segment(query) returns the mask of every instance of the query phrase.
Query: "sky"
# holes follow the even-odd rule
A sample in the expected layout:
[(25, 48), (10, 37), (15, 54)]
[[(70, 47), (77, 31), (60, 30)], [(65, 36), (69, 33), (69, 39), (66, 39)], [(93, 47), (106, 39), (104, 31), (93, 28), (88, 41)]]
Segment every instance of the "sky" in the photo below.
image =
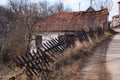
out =
[[(31, 0), (31, 1), (36, 3), (40, 1), (49, 1), (51, 4), (57, 2), (61, 1), (62, 2), (66, 5), (65, 6), (69, 7), (73, 10), (71, 11), (79, 11), (79, 2), (80, 4), (80, 10), (84, 11), (85, 10), (90, 6), (90, 0)], [(112, 16), (119, 14), (118, 13), (118, 4), (116, 3), (120, 0), (112, 0), (113, 5), (111, 10), (108, 12), (110, 12), (109, 16), (109, 20), (112, 20)], [(9, 0), (0, 0), (0, 5), (7, 5), (7, 1)], [(99, 0), (93, 0), (96, 1), (101, 1)]]

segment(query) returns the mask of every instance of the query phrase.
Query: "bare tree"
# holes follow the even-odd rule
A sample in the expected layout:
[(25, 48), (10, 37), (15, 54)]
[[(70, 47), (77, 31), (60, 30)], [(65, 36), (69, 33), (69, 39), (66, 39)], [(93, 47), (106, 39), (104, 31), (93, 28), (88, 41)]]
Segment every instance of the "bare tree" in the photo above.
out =
[[(25, 53), (27, 49), (29, 42), (30, 37), (29, 39), (29, 37), (32, 33), (32, 27), (34, 23), (37, 19), (39, 16), (38, 17), (38, 13), (37, 9), (38, 10), (36, 5), (31, 3), (29, 0), (20, 0), (14, 1), (16, 0), (10, 0), (8, 10), (10, 10), (14, 15), (11, 16), (15, 18), (12, 19), (14, 20), (9, 23), (9, 28), (8, 35), (3, 45), (1, 52), (1, 53), (5, 54), (3, 53), (5, 52), (10, 55), (11, 55), (10, 57), (14, 58), (15, 56)], [(9, 52), (6, 52), (6, 50), (9, 50)]]
[(64, 3), (60, 2), (56, 2), (58, 3), (55, 3), (55, 11), (58, 12), (67, 12), (72, 11), (72, 9), (68, 7), (66, 7), (65, 8)]
[(48, 14), (50, 5), (48, 5), (50, 4), (46, 1), (42, 2), (39, 2), (39, 6), (40, 14), (42, 17), (46, 17), (50, 14)]
[(93, 6), (96, 10), (99, 10), (103, 8), (106, 8), (110, 11), (112, 8), (113, 4), (112, 0), (93, 0), (94, 3)]
[(9, 4), (7, 8), (7, 10), (8, 10), (12, 13), (14, 14), (10, 15), (12, 14), (8, 15), (13, 17), (11, 18), (13, 18), (13, 20), (9, 22), (9, 29), (7, 39), (6, 39), (2, 48), (2, 53), (6, 51), (4, 50), (8, 50), (10, 51), (5, 53), (12, 55), (12, 57), (14, 57), (21, 54), (25, 53), (28, 48), (30, 41), (30, 36), (32, 35), (33, 31), (33, 26), (37, 20), (48, 17), (49, 16), (57, 12), (61, 12), (70, 11), (72, 10), (69, 8), (64, 7), (64, 4), (60, 2), (58, 3), (56, 3), (52, 5), (48, 4), (50, 3), (45, 1), (43, 2), (39, 2), (39, 4), (31, 3), (31, 1), (29, 0), (9, 0)]
[(39, 2), (39, 6), (38, 4), (41, 16), (46, 17), (58, 12), (67, 12), (72, 11), (72, 9), (68, 7), (66, 7), (65, 8), (64, 3), (60, 2), (57, 2), (52, 5), (50, 5), (50, 3), (46, 1), (42, 2)]
[[(31, 1), (29, 0), (9, 0), (9, 4), (6, 10), (7, 10), (6, 14), (5, 14), (7, 18), (11, 18), (10, 19), (7, 24), (7, 37), (3, 40), (2, 44), (2, 48), (0, 45), (0, 63), (3, 62), (2, 64), (3, 65), (6, 67), (7, 66), (3, 64), (5, 61), (8, 65), (9, 63), (9, 68), (10, 66), (14, 67), (15, 66), (14, 63), (13, 59), (17, 56), (21, 55), (22, 54), (26, 53), (26, 52), (28, 49), (32, 33), (34, 32), (33, 30), (33, 26), (36, 22), (36, 21), (41, 19), (44, 18), (45, 18), (57, 12), (60, 12), (69, 11), (69, 10), (65, 8), (63, 4), (61, 3), (58, 5), (51, 5), (47, 2), (40, 2), (39, 4), (31, 3)], [(9, 69), (5, 68), (7, 71), (5, 72), (10, 72)], [(10, 64), (11, 63), (13, 64)], [(4, 72), (4, 69), (3, 70)]]

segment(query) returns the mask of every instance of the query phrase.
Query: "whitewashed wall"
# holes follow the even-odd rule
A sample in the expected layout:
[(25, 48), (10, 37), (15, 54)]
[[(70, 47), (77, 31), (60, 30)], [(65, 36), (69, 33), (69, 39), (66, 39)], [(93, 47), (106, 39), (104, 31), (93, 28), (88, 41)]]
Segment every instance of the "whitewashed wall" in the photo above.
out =
[(33, 51), (36, 52), (37, 51), (36, 46), (35, 35), (32, 35), (30, 43), (30, 53), (33, 53)]
[(57, 38), (59, 34), (57, 33), (45, 33), (47, 34), (42, 34), (42, 44), (45, 43), (50, 40)]
[(120, 20), (119, 18), (113, 18), (112, 25), (114, 27), (119, 25), (120, 23), (119, 24)]
[(42, 44), (47, 42), (48, 41), (56, 38), (60, 35), (64, 35), (64, 33), (60, 32), (51, 32), (47, 33), (49, 32), (43, 32), (45, 33), (35, 34), (33, 35), (30, 43), (30, 48), (31, 48), (30, 52), (32, 53), (34, 51), (35, 53), (37, 49), (36, 48), (36, 41), (35, 38), (36, 40), (35, 36), (37, 35), (38, 36), (42, 36)]

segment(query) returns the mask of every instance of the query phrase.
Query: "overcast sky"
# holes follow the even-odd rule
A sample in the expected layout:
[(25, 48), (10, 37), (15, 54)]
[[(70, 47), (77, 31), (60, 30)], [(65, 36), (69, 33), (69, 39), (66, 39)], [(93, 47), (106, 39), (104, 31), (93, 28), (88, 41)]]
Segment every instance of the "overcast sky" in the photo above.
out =
[[(62, 1), (65, 5), (66, 6), (70, 7), (70, 9), (71, 7), (73, 11), (79, 11), (79, 2), (81, 5), (80, 6), (80, 10), (86, 10), (90, 5), (90, 0), (45, 0), (48, 1), (51, 3), (54, 3), (60, 1)], [(111, 9), (109, 18), (111, 21), (111, 17), (118, 14), (118, 4), (116, 3), (120, 0), (112, 0), (113, 4), (112, 11)], [(0, 0), (0, 5), (7, 5), (7, 1), (9, 0)], [(46, 1), (44, 0), (30, 0), (33, 2)], [(99, 0), (94, 0), (97, 1)]]

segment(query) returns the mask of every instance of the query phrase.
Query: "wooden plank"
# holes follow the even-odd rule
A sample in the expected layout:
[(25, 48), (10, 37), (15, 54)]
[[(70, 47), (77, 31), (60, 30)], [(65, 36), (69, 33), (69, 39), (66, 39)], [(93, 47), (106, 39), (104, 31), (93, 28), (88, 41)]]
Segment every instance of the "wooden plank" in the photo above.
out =
[(61, 49), (61, 51), (63, 51), (65, 47), (63, 46), (65, 45), (62, 45), (58, 42), (60, 41), (56, 41), (59, 39), (55, 38), (53, 41), (53, 42), (58, 44)]
[(15, 58), (17, 59), (15, 59), (19, 67), (20, 65), (20, 67), (24, 66), (24, 62), (18, 57)]
[(59, 52), (60, 50), (58, 48), (59, 45), (54, 43), (51, 41), (49, 41), (49, 44), (51, 44), (56, 52)]
[(33, 60), (34, 60), (34, 56), (30, 53), (29, 54), (32, 59)]
[[(31, 70), (35, 75), (37, 73), (33, 70), (35, 69), (32, 69), (28, 62), (22, 54), (21, 56), (24, 61), (25, 61), (24, 66), (31, 74)], [(30, 63), (31, 63), (31, 62), (30, 61)], [(33, 64), (32, 65), (33, 67)]]
[(58, 52), (55, 48), (55, 46), (52, 46), (50, 43), (46, 42), (46, 44), (51, 48), (48, 48), (56, 53), (57, 52)]
[(42, 55), (43, 59), (47, 64), (49, 66), (48, 60), (53, 61), (55, 61), (49, 57), (46, 53), (41, 50), (40, 51)]

